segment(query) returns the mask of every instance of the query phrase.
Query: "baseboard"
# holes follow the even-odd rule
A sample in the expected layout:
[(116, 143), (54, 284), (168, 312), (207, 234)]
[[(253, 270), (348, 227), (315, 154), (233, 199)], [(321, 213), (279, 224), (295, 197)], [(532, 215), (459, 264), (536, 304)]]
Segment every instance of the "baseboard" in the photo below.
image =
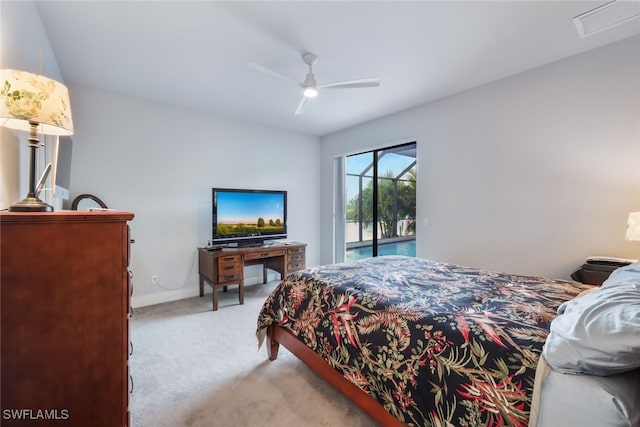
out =
[(159, 292), (151, 294), (136, 296), (132, 296), (131, 300), (131, 304), (134, 309), (146, 306), (169, 302), (192, 297), (199, 295), (199, 290), (197, 286), (191, 287), (168, 291)]
[[(174, 290), (170, 290), (137, 296), (135, 294), (135, 287), (134, 290), (134, 294), (131, 299), (131, 304), (133, 308), (138, 308), (158, 304), (194, 297), (199, 295), (199, 289), (197, 285), (192, 287), (187, 287)], [(244, 282), (246, 286), (262, 283), (262, 276), (255, 276), (251, 277), (246, 277)], [(279, 275), (269, 273), (267, 277), (268, 281), (278, 280)], [(205, 294), (211, 294), (211, 287), (205, 285)]]

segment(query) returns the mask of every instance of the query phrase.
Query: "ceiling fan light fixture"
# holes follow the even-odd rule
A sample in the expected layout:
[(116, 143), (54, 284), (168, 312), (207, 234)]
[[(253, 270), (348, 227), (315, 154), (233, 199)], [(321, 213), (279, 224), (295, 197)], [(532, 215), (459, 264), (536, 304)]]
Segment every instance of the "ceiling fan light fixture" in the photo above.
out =
[(310, 98), (315, 98), (318, 94), (318, 93), (317, 89), (313, 86), (306, 86), (304, 89), (303, 93), (305, 97)]
[(298, 87), (298, 91), (301, 87), (304, 93), (300, 100), (297, 108), (293, 114), (297, 116), (303, 114), (308, 100), (317, 97), (319, 89), (350, 88), (357, 88), (378, 87), (380, 83), (378, 78), (368, 78), (335, 82), (323, 84), (317, 84), (313, 71), (313, 66), (317, 60), (317, 55), (307, 52), (302, 55), (303, 62), (308, 66), (308, 71), (304, 81), (300, 81), (263, 66), (253, 63), (249, 63), (250, 67), (270, 75), (295, 82)]

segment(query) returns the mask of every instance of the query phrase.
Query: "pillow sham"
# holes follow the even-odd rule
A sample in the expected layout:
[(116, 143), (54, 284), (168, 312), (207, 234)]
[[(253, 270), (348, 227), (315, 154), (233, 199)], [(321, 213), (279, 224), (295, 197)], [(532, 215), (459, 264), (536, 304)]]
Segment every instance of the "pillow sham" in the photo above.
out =
[(600, 288), (562, 304), (558, 310), (558, 315), (551, 323), (549, 335), (543, 348), (543, 353), (550, 366), (557, 371), (566, 373), (599, 375), (604, 376), (628, 371), (640, 367), (640, 263), (636, 263), (616, 270)]

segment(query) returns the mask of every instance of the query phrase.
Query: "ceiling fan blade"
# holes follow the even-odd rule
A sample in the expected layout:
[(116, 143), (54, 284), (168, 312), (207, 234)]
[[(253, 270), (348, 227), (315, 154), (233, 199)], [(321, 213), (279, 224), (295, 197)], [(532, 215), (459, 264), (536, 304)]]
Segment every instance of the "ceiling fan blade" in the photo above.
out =
[(308, 98), (305, 96), (303, 96), (299, 103), (294, 115), (300, 115), (304, 113), (304, 108), (305, 110), (306, 103), (309, 98)]
[(248, 65), (249, 67), (261, 72), (280, 78), (286, 80), (291, 81), (299, 85), (301, 84), (296, 80), (290, 77), (273, 70), (255, 63), (249, 63)]
[(361, 79), (346, 81), (330, 83), (317, 86), (319, 88), (351, 88), (372, 87), (376, 87), (380, 85), (379, 78), (364, 78), (366, 79)]

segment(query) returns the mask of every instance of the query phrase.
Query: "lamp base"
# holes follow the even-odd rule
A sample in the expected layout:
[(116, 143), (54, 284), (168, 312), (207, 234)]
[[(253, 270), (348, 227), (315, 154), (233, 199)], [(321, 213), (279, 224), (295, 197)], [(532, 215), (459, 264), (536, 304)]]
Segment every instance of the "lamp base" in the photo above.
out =
[(54, 208), (36, 197), (28, 196), (26, 198), (19, 202), (9, 207), (9, 212), (53, 212)]

